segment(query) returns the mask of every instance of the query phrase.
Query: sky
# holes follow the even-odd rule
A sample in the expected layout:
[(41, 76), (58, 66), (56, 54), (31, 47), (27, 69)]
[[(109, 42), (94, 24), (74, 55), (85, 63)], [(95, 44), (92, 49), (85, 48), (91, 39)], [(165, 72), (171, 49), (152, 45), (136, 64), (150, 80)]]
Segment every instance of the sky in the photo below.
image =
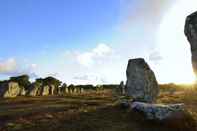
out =
[(55, 0), (0, 0), (0, 79), (7, 79), (11, 76), (15, 76), (23, 74), (28, 74), (32, 80), (39, 77), (53, 76), (69, 84), (107, 84), (112, 83), (116, 84), (126, 80), (126, 71), (127, 63), (129, 59), (141, 57), (145, 59), (155, 73), (157, 80), (161, 83), (188, 83), (193, 82), (195, 78), (192, 69), (190, 47), (184, 34), (184, 24), (186, 16), (197, 10), (197, 0), (139, 0)]

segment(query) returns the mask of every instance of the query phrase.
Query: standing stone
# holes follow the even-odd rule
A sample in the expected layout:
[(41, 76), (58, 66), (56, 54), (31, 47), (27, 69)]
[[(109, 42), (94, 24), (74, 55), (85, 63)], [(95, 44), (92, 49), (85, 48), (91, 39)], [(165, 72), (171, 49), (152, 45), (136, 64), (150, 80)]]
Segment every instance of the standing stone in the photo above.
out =
[(44, 96), (48, 96), (50, 93), (50, 88), (47, 84), (46, 86), (43, 86), (42, 89), (42, 94), (40, 95)]
[(42, 84), (38, 82), (33, 82), (35, 83), (32, 83), (28, 89), (27, 95), (30, 96), (40, 96), (42, 93)]
[(14, 82), (5, 82), (1, 84), (0, 87), (0, 96), (6, 98), (12, 98), (16, 97), (20, 95), (22, 89), (20, 88), (18, 83)]
[(55, 95), (56, 91), (55, 92), (56, 87), (54, 85), (50, 85), (49, 94), (51, 95)]
[(125, 89), (124, 82), (122, 80), (119, 86), (119, 88), (122, 96), (123, 95), (125, 94)]
[(153, 103), (156, 99), (158, 95), (159, 91), (159, 87), (155, 76), (153, 71), (150, 68), (143, 58), (140, 58), (136, 59), (130, 59), (128, 63), (126, 74), (127, 74), (126, 93), (127, 95), (132, 97), (134, 101), (138, 101), (143, 102)]
[(26, 95), (26, 91), (24, 87), (19, 87), (21, 88), (20, 95), (21, 96), (25, 96)]
[(189, 42), (191, 47), (192, 61), (193, 70), (196, 76), (197, 76), (197, 12), (194, 12), (194, 13), (190, 15), (186, 18), (185, 27), (185, 34)]

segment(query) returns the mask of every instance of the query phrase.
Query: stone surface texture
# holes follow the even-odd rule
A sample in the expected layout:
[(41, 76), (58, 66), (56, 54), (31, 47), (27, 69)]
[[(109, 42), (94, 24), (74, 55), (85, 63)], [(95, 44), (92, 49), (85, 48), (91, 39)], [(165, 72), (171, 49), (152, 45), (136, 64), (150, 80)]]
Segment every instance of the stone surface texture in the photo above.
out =
[(145, 102), (151, 103), (155, 102), (159, 92), (159, 87), (154, 73), (150, 68), (143, 58), (139, 58), (135, 59), (131, 59), (129, 60), (126, 73), (127, 75), (126, 91), (126, 95), (127, 95), (133, 98), (134, 101)]
[(176, 114), (180, 115), (181, 114), (185, 111), (185, 107), (184, 104), (171, 104), (167, 105), (159, 104), (152, 104), (140, 102), (135, 102), (131, 103), (131, 106), (132, 110), (142, 113), (146, 118), (146, 119), (151, 120), (162, 120), (160, 121), (172, 118), (176, 116)]

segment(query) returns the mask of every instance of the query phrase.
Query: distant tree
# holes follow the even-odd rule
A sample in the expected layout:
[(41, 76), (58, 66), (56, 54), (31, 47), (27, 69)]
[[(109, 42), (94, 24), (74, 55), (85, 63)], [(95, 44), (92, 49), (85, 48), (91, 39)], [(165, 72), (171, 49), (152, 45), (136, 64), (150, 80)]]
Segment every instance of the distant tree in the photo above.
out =
[(44, 82), (42, 78), (37, 78), (35, 82), (36, 83), (42, 84)]
[(120, 85), (112, 84), (105, 84), (107, 85), (102, 85), (103, 89), (114, 89), (118, 87)]
[(20, 86), (25, 87), (23, 88), (27, 88), (31, 83), (29, 80), (29, 76), (27, 75), (20, 75), (22, 76), (10, 77), (9, 81), (17, 82), (19, 85)]
[(43, 79), (36, 79), (41, 82), (42, 81), (44, 85), (54, 85), (55, 87), (59, 87), (60, 86), (62, 82), (59, 80), (53, 77), (47, 77)]
[(91, 84), (87, 85), (77, 85), (76, 87), (82, 88), (85, 89), (92, 89), (93, 90), (97, 88), (93, 85), (89, 85)]
[(62, 83), (64, 84), (60, 87), (64, 88), (67, 88), (67, 84), (65, 83)]
[(72, 84), (71, 84), (67, 87), (69, 88), (73, 88), (76, 87)]

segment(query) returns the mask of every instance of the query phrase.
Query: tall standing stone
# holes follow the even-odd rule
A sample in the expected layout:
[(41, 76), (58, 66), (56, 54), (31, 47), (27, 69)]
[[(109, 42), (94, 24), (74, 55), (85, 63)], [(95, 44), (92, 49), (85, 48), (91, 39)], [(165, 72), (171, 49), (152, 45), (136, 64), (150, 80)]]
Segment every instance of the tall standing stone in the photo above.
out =
[(22, 90), (19, 86), (20, 85), (16, 82), (5, 82), (1, 84), (0, 87), (0, 96), (6, 98), (12, 98), (16, 97), (20, 95)]
[(191, 47), (192, 61), (193, 70), (196, 76), (197, 76), (197, 12), (195, 12), (193, 13), (186, 18), (185, 27), (185, 34), (189, 42)]
[(143, 58), (140, 58), (136, 59), (130, 59), (128, 63), (126, 74), (127, 74), (126, 93), (127, 95), (132, 97), (134, 101), (138, 101), (143, 102), (153, 103), (156, 99), (158, 95), (159, 91), (159, 87), (155, 76), (153, 71), (150, 68)]

